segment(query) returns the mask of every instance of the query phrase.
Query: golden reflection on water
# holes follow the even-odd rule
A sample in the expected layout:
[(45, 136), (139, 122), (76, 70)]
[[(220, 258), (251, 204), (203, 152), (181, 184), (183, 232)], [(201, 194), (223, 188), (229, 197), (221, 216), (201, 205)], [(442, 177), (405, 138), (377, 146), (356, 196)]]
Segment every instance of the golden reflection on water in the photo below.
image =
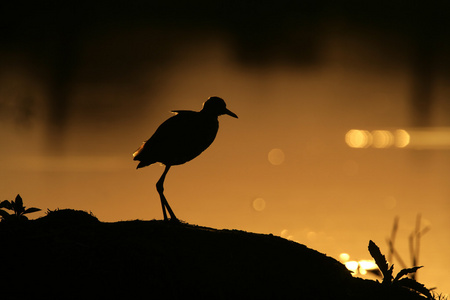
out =
[(345, 141), (348, 146), (352, 148), (365, 148), (372, 147), (381, 149), (382, 148), (389, 148), (394, 145), (398, 148), (428, 149), (450, 149), (450, 127), (431, 127), (427, 128), (397, 129), (392, 131), (386, 130), (375, 130), (371, 131), (358, 129), (350, 129), (345, 135)]
[(347, 269), (351, 271), (354, 276), (363, 275), (369, 274), (368, 273), (368, 271), (373, 271), (378, 269), (378, 267), (373, 259), (370, 260), (364, 259), (356, 261), (357, 260), (350, 260), (350, 255), (347, 253), (341, 253), (339, 256), (339, 260), (345, 265)]
[(403, 148), (407, 146), (410, 142), (410, 136), (408, 132), (406, 130), (402, 129), (399, 129), (395, 131), (395, 146), (399, 148)]
[(369, 131), (365, 130), (361, 130), (353, 129), (347, 132), (345, 136), (345, 141), (347, 145), (353, 148), (365, 148), (369, 147), (372, 143), (372, 136)]
[(371, 132), (371, 133), (373, 141), (373, 147), (378, 148), (387, 148), (393, 145), (394, 143), (394, 136), (390, 131), (384, 130), (375, 130)]

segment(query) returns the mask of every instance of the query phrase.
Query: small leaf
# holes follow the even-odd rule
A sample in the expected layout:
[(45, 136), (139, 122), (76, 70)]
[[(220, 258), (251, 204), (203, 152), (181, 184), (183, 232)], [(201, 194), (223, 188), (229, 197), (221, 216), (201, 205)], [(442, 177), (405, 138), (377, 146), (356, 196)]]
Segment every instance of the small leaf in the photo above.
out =
[(36, 212), (42, 210), (38, 208), (30, 207), (32, 208), (25, 209), (24, 213), (22, 214), (26, 214)]
[(388, 275), (389, 279), (389, 280), (387, 281), (392, 282), (393, 277), (392, 273), (393, 275), (393, 271), (394, 265), (392, 264), (389, 269), (388, 271), (389, 277)]
[(18, 194), (13, 202), (13, 207), (16, 215), (19, 216), (23, 214), (24, 212), (23, 200), (22, 199), (20, 195)]
[(7, 200), (5, 200), (0, 203), (0, 208), (5, 208), (10, 210), (14, 210), (13, 209), (11, 201)]
[(18, 194), (15, 199), (15, 203), (16, 207), (23, 207), (23, 201), (20, 195), (21, 194)]
[(426, 296), (430, 299), (432, 299), (432, 296), (429, 289), (428, 289), (422, 284), (412, 279), (408, 278), (404, 278), (400, 280), (399, 279), (398, 283), (400, 286), (408, 288), (420, 293)]
[(389, 268), (388, 269), (388, 264), (384, 255), (382, 255), (380, 250), (378, 246), (371, 240), (369, 242), (369, 246), (368, 248), (371, 255), (374, 259), (379, 268), (383, 275), (383, 283), (389, 283), (392, 281), (393, 265)]
[(4, 219), (6, 219), (10, 217), (12, 215), (10, 214), (9, 213), (5, 211), (0, 209), (0, 216)]
[(394, 282), (398, 281), (400, 278), (411, 273), (415, 273), (418, 269), (422, 268), (424, 266), (416, 266), (418, 267), (406, 268), (401, 270), (396, 276), (394, 280)]

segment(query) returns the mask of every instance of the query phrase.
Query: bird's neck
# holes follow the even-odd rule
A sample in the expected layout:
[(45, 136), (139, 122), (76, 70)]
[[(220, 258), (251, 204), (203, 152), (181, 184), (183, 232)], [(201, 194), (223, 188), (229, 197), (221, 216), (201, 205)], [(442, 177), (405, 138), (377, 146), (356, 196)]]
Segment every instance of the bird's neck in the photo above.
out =
[(203, 108), (199, 113), (203, 117), (209, 119), (218, 119), (218, 115), (209, 111), (205, 111)]

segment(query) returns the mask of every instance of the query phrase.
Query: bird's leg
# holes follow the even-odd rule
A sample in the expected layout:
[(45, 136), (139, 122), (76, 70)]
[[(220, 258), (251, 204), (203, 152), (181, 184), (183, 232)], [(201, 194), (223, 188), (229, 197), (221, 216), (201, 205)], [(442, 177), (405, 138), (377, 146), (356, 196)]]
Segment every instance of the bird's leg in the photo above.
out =
[(160, 196), (163, 211), (164, 219), (166, 222), (168, 220), (166, 212), (166, 208), (170, 215), (171, 221), (178, 221), (178, 220), (173, 212), (166, 199), (163, 193), (164, 191), (164, 186), (163, 186), (165, 178), (171, 166), (170, 165), (166, 165), (163, 173), (156, 185), (157, 190)]
[(165, 196), (161, 193), (160, 195), (162, 208), (163, 211), (164, 221), (168, 221), (166, 210), (165, 205), (162, 199), (162, 197), (163, 197)]
[(166, 166), (164, 171), (162, 175), (158, 181), (156, 185), (156, 188), (160, 196), (161, 203), (163, 212), (164, 220), (167, 221), (168, 221), (167, 215), (166, 212), (166, 205), (167, 201), (163, 193), (164, 189), (163, 185), (167, 173), (170, 168), (170, 166)]

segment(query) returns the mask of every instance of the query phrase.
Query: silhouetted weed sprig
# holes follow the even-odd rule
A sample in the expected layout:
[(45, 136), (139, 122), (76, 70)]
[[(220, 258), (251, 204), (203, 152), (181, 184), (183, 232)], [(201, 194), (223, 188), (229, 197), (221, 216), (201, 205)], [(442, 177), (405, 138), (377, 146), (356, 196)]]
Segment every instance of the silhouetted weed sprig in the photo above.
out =
[(448, 296), (446, 295), (441, 294), (443, 293), (438, 294), (434, 292), (433, 293), (434, 297), (432, 298), (435, 300), (448, 300)]
[(379, 268), (383, 275), (383, 279), (382, 284), (385, 285), (402, 287), (410, 289), (424, 295), (429, 299), (433, 299), (430, 290), (428, 289), (422, 284), (413, 279), (404, 276), (415, 273), (419, 268), (422, 268), (422, 266), (417, 266), (415, 267), (402, 269), (394, 278), (393, 275), (393, 269), (394, 265), (389, 266), (384, 255), (381, 252), (378, 246), (374, 242), (370, 240), (368, 248), (371, 255), (374, 259)]
[[(23, 205), (23, 201), (20, 195), (18, 194), (14, 200), (8, 201), (10, 200), (5, 200), (0, 203), (0, 216), (2, 219), (2, 221), (24, 220), (28, 220), (28, 218), (24, 215), (35, 212), (42, 210), (41, 209), (33, 207), (27, 209)], [(10, 213), (2, 209), (5, 209), (13, 211), (13, 213)]]

